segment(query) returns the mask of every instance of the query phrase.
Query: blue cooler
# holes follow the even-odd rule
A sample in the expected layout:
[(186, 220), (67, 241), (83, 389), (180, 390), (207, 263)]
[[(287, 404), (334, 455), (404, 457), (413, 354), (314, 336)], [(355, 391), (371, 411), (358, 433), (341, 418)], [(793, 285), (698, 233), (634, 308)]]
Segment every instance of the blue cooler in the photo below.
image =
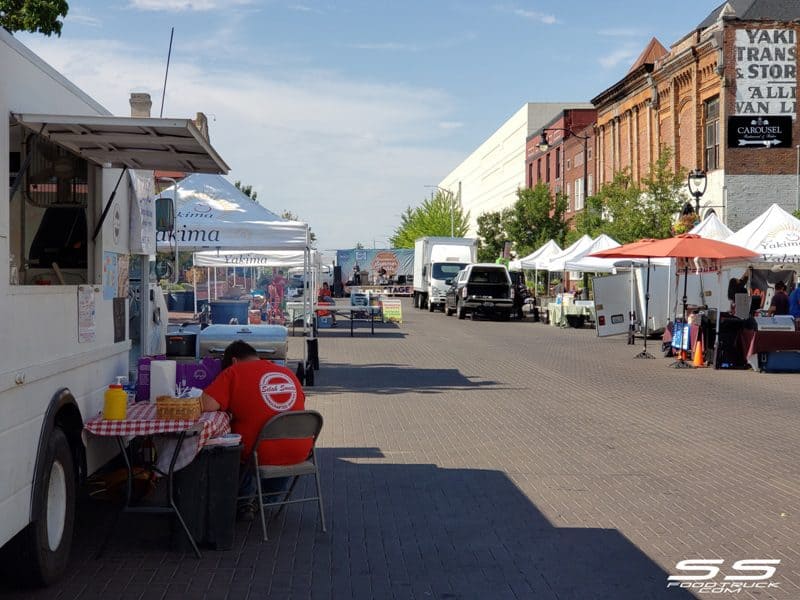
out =
[(759, 355), (760, 370), (769, 373), (800, 373), (800, 352), (796, 351), (774, 351), (765, 353)]
[(321, 329), (328, 328), (332, 327), (332, 316), (317, 316), (317, 327)]
[(217, 324), (230, 324), (231, 319), (236, 319), (239, 324), (243, 325), (248, 323), (248, 319), (249, 301), (231, 300), (215, 300), (210, 302), (209, 301), (212, 323)]

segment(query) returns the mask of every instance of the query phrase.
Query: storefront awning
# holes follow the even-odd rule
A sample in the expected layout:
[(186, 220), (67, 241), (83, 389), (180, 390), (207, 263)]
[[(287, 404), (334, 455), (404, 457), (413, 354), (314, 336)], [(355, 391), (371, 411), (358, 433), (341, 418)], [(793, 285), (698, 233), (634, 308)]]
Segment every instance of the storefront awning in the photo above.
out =
[(151, 170), (170, 170), (191, 173), (204, 173), (225, 174), (230, 170), (227, 165), (189, 119), (153, 118), (139, 118), (108, 116), (81, 116), (26, 114), (14, 114), (18, 123), (35, 133), (96, 165), (114, 168), (124, 168)]

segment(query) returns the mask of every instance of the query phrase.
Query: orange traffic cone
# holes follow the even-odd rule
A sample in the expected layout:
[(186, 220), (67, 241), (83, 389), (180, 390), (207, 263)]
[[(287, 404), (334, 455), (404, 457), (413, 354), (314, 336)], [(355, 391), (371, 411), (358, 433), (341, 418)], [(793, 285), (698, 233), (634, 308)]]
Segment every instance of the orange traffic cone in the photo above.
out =
[(698, 338), (696, 343), (695, 348), (693, 359), (693, 366), (697, 368), (705, 367), (704, 359), (703, 354), (703, 347), (702, 340)]

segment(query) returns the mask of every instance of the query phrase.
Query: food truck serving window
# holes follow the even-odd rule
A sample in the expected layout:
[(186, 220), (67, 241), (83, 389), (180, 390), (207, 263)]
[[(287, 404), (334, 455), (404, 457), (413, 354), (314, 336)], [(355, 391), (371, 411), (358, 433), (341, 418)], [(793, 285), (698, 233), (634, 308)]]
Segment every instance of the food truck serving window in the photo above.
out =
[(158, 169), (193, 173), (197, 172), (223, 174), (228, 172), (227, 166), (189, 119), (134, 118), (99, 115), (82, 116), (13, 114), (11, 118), (10, 135), (11, 164), (19, 164), (13, 171), (23, 175), (11, 200), (11, 238), (12, 272), (16, 271), (18, 284), (89, 284), (93, 235), (90, 226), (95, 229), (112, 191), (98, 187), (100, 168), (124, 168), (148, 171)]
[(21, 285), (48, 285), (88, 283), (88, 256), (87, 209), (89, 205), (89, 166), (87, 161), (13, 123), (10, 129), (10, 147), (12, 155), (25, 157), (25, 165), (20, 164), (15, 171), (15, 176), (21, 172), (21, 181), (10, 203), (12, 280)]

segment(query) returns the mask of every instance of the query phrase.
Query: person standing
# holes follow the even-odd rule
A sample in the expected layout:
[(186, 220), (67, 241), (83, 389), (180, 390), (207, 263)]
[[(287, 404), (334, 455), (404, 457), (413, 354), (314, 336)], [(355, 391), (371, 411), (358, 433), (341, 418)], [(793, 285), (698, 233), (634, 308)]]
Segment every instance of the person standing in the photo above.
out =
[(790, 311), (790, 304), (789, 297), (786, 292), (786, 286), (782, 281), (775, 284), (775, 289), (768, 312), (768, 316), (779, 315), (788, 315)]
[(353, 285), (357, 286), (361, 286), (361, 276), (360, 272), (361, 270), (359, 264), (356, 262), (353, 267), (353, 272), (352, 279)]

